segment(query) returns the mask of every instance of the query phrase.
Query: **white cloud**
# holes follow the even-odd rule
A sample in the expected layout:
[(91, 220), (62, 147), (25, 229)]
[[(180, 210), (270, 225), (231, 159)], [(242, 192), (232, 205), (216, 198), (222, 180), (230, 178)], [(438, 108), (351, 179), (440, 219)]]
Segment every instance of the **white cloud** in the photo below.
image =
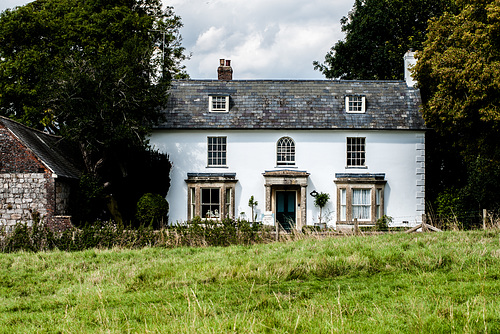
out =
[[(326, 53), (343, 35), (340, 30), (340, 18), (348, 14), (355, 0), (180, 0), (163, 0), (165, 5), (173, 6), (175, 13), (181, 17), (184, 26), (181, 30), (183, 44), (188, 54), (192, 53), (191, 60), (184, 62), (192, 78), (200, 78), (215, 79), (219, 58), (232, 59), (234, 79), (284, 78), (289, 79), (299, 79), (304, 78), (319, 79), (324, 77), (319, 72), (313, 70), (312, 62), (316, 60), (323, 61)], [(26, 4), (29, 0), (0, 0), (0, 10)]]
[(206, 31), (199, 35), (195, 45), (195, 49), (199, 52), (202, 52), (221, 47), (224, 45), (224, 27), (217, 28), (212, 26)]
[(334, 43), (343, 37), (340, 28), (340, 19), (352, 8), (353, 0), (272, 0), (175, 0), (168, 3), (174, 6), (174, 10), (182, 19), (184, 27), (181, 31), (187, 51), (192, 53), (192, 58), (185, 63), (192, 78), (204, 78), (215, 79), (219, 58), (232, 59), (234, 79), (283, 78), (297, 79), (304, 78), (323, 78), (322, 74), (313, 70), (312, 61), (317, 60), (322, 61), (325, 55)]

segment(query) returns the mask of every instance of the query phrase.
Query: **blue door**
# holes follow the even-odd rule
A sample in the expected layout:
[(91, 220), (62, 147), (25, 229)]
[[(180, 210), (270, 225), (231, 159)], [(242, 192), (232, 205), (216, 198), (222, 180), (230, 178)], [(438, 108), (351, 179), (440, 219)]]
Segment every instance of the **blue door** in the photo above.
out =
[(296, 216), (296, 191), (276, 191), (276, 219), (285, 230), (289, 230), (295, 228)]

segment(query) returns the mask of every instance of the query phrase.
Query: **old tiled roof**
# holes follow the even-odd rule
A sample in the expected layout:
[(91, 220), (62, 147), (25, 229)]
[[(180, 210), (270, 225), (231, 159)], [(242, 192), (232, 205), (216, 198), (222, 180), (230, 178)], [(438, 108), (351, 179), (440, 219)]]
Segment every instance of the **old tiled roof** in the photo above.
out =
[(67, 157), (60, 147), (61, 137), (52, 135), (47, 133), (30, 128), (7, 118), (0, 116), (0, 121), (13, 135), (19, 139), (22, 144), (32, 151), (45, 166), (59, 177), (72, 178), (79, 178), (80, 172)]
[[(421, 102), (419, 90), (408, 87), (404, 81), (373, 81), (305, 80), (237, 80), (229, 81), (207, 80), (173, 80), (168, 105), (164, 112), (167, 119), (157, 127), (161, 129), (185, 129), (189, 128), (202, 129), (395, 129), (418, 130), (425, 129), (425, 124), (419, 110)], [(230, 95), (230, 111), (226, 113), (210, 113), (208, 107), (208, 95)], [(361, 95), (366, 97), (366, 112), (362, 114), (346, 113), (344, 103), (346, 95)]]

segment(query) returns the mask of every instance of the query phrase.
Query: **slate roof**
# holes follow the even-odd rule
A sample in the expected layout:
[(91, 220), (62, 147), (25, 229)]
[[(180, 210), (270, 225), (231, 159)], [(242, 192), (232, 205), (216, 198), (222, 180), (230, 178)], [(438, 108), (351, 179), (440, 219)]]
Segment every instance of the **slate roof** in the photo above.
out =
[(7, 118), (0, 116), (0, 123), (1, 123), (30, 150), (35, 154), (45, 166), (59, 177), (75, 179), (79, 177), (80, 172), (67, 157), (60, 147), (61, 137), (53, 135), (30, 128)]
[[(419, 111), (421, 100), (419, 90), (408, 87), (404, 81), (312, 80), (234, 80), (230, 81), (208, 80), (174, 80), (171, 87), (169, 101), (164, 113), (166, 118), (157, 128), (162, 129), (374, 129), (390, 129), (421, 130), (425, 129), (424, 121)], [(230, 111), (226, 113), (210, 113), (208, 107), (208, 95), (230, 95)], [(345, 113), (345, 95), (361, 95), (366, 97), (366, 112), (362, 114)]]

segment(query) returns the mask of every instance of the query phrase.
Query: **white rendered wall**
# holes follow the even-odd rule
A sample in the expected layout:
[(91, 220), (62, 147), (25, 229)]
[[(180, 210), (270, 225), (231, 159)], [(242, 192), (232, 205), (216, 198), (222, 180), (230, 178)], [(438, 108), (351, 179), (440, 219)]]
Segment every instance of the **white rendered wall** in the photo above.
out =
[[(265, 190), (263, 172), (282, 169), (291, 169), (310, 173), (307, 191), (307, 224), (311, 225), (318, 222), (319, 209), (314, 207), (313, 200), (309, 193), (313, 191), (330, 193), (330, 200), (324, 210), (329, 226), (335, 226), (336, 216), (336, 187), (334, 182), (336, 173), (385, 173), (386, 184), (384, 213), (394, 218), (394, 225), (400, 225), (404, 220), (413, 226), (421, 221), (421, 216), (424, 212), (424, 133), (420, 131), (354, 131), (332, 130), (157, 130), (151, 136), (150, 143), (156, 149), (168, 154), (173, 166), (171, 172), (171, 186), (167, 196), (170, 207), (170, 222), (183, 221), (187, 220), (187, 188), (186, 183), (187, 173), (236, 173), (237, 182), (235, 204), (237, 217), (243, 211), (249, 219), (248, 199), (253, 195), (258, 202), (257, 211), (259, 218), (265, 209)], [(207, 136), (227, 136), (227, 168), (207, 168)], [(346, 137), (366, 137), (366, 168), (346, 168)], [(296, 149), (296, 167), (276, 168), (276, 142), (283, 136), (291, 137), (295, 141)]]

